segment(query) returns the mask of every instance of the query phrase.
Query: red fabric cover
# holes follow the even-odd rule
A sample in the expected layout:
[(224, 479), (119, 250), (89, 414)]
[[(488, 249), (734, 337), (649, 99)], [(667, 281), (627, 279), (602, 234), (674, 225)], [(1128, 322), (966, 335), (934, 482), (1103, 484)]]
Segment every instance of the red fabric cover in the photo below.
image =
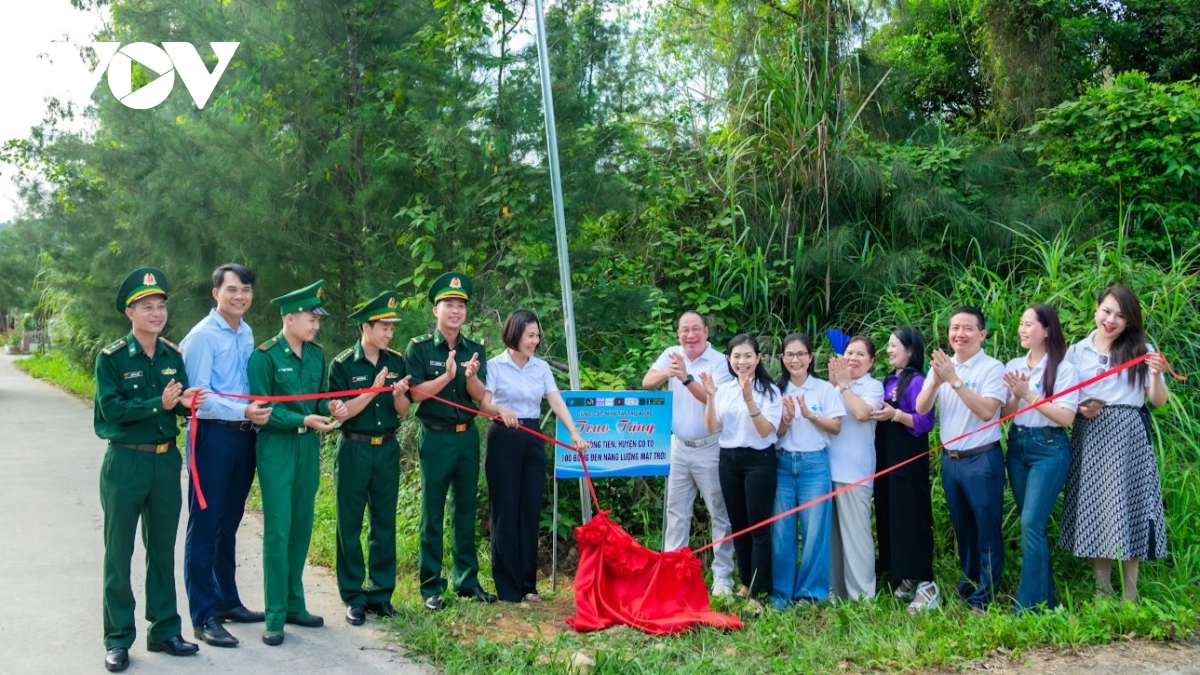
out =
[(574, 583), (576, 615), (566, 620), (577, 631), (600, 630), (616, 624), (624, 624), (650, 634), (670, 634), (684, 632), (699, 624), (730, 630), (743, 628), (743, 623), (735, 616), (712, 612), (700, 562), (690, 549), (661, 553), (648, 550), (607, 516), (610, 511), (601, 511), (589, 522), (575, 529), (581, 558)]

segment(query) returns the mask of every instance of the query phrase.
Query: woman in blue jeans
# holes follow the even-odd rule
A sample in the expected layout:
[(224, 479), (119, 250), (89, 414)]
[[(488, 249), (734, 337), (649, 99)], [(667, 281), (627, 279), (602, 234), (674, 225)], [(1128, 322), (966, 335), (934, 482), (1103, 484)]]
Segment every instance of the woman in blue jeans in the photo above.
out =
[[(842, 418), (846, 411), (841, 397), (833, 385), (814, 376), (814, 357), (811, 338), (799, 333), (787, 336), (783, 343), (779, 388), (782, 393), (783, 413), (778, 429), (777, 476), (773, 513), (778, 514), (832, 491), (832, 482), (828, 451), (831, 436), (840, 433)], [(832, 503), (827, 500), (773, 523), (771, 527), (772, 585), (771, 603), (778, 610), (795, 601), (821, 602), (829, 597), (831, 582)]]
[[(1047, 524), (1067, 477), (1072, 451), (1064, 428), (1072, 426), (1078, 402), (1078, 394), (1073, 392), (1015, 417), (1008, 434), (1007, 470), (1019, 513), (1022, 532), (1022, 567), (1015, 608), (1018, 613), (1056, 607)], [(1066, 358), (1067, 347), (1057, 312), (1046, 304), (1034, 303), (1023, 313), (1019, 328), (1020, 344), (1029, 352), (1007, 364), (1004, 379), (1010, 394), (1002, 412), (1007, 415), (1079, 383), (1078, 373)]]

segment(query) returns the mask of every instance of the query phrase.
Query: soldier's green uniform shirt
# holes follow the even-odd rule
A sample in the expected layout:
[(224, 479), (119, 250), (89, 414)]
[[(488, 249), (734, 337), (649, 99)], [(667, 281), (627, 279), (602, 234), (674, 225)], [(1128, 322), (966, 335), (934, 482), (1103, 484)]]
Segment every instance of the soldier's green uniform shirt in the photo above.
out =
[(177, 417), (189, 415), (189, 409), (181, 403), (170, 410), (162, 409), (161, 392), (172, 379), (188, 389), (187, 377), (179, 347), (158, 337), (154, 356), (148, 356), (132, 333), (108, 346), (97, 356), (95, 372), (96, 387), (94, 413), (94, 428), (98, 437), (120, 444), (156, 444), (175, 439), (179, 430)]
[[(160, 452), (138, 450), (110, 445), (106, 450), (100, 473), (100, 496), (104, 514), (103, 628), (105, 649), (130, 648), (136, 636), (135, 600), (131, 583), (131, 563), (138, 524), (140, 519), (146, 553), (146, 616), (151, 619), (148, 641), (158, 643), (181, 633), (181, 621), (177, 611), (174, 565), (174, 550), (182, 501), (180, 482), (182, 458), (177, 447)], [(98, 436), (118, 445), (162, 445), (175, 439), (178, 432), (177, 415), (186, 415), (190, 411), (180, 403), (170, 410), (162, 408), (162, 390), (173, 379), (186, 389), (188, 385), (181, 354), (177, 346), (159, 337), (152, 355), (148, 355), (132, 333), (102, 349), (95, 361), (94, 429)]]
[[(282, 332), (261, 345), (251, 353), (248, 366), (249, 387), (252, 395), (291, 395), (321, 393), (329, 391), (325, 384), (325, 361), (323, 347), (315, 342), (304, 343), (301, 354), (294, 353)], [(312, 431), (304, 426), (304, 418), (311, 414), (328, 415), (328, 399), (269, 403), (273, 411), (263, 429), (285, 431)]]
[[(405, 358), (406, 373), (411, 377), (409, 386), (414, 387), (427, 381), (436, 379), (446, 372), (446, 363), (451, 347), (440, 332), (436, 330), (432, 333), (414, 337), (408, 346)], [(453, 381), (446, 385), (436, 396), (470, 407), (477, 407), (466, 388), (465, 364), (471, 359), (473, 354), (478, 354), (478, 378), (486, 383), (487, 354), (481, 341), (460, 333), (456, 350), (456, 359), (458, 363), (457, 375)], [(476, 415), (431, 399), (419, 403), (416, 414), (420, 422), (437, 425), (448, 425), (474, 422)]]
[[(379, 351), (375, 365), (368, 360), (360, 342), (353, 347), (345, 350), (334, 357), (329, 374), (329, 391), (344, 391), (371, 387), (376, 376), (386, 367), (389, 372), (383, 386), (391, 386), (404, 377), (406, 366), (404, 356), (395, 350), (387, 349)], [(395, 409), (394, 395), (390, 392), (379, 394), (357, 415), (343, 423), (341, 428), (358, 434), (378, 436), (398, 429), (400, 421)], [(343, 402), (354, 397), (342, 397)]]

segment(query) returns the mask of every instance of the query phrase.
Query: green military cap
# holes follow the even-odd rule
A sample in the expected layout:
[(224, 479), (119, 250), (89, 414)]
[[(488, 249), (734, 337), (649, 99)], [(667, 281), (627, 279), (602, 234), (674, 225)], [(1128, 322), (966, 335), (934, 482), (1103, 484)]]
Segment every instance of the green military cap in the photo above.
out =
[(151, 267), (142, 267), (133, 271), (125, 278), (118, 291), (115, 304), (118, 313), (124, 314), (125, 310), (137, 300), (155, 294), (160, 294), (167, 298), (169, 286), (166, 276), (161, 270)]
[(448, 272), (435, 279), (428, 293), (428, 297), (435, 306), (440, 300), (451, 298), (457, 298), (467, 302), (471, 293), (472, 285), (470, 278), (466, 275), (459, 272)]
[(322, 288), (325, 280), (320, 280), (308, 286), (270, 300), (271, 304), (280, 307), (281, 316), (299, 312), (309, 312), (319, 315), (329, 315), (321, 303)]
[(392, 291), (387, 291), (368, 301), (361, 307), (348, 316), (356, 323), (362, 324), (374, 321), (382, 321), (388, 323), (395, 323), (399, 321), (396, 309), (398, 301), (398, 295)]

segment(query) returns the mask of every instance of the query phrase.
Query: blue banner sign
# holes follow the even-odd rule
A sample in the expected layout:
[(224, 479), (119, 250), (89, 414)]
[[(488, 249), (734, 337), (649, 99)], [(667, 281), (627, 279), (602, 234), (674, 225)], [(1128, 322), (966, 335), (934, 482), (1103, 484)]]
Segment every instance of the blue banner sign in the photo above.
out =
[[(671, 392), (623, 391), (563, 391), (562, 395), (580, 433), (592, 446), (585, 455), (588, 469), (593, 478), (649, 476), (664, 476), (669, 473), (671, 429), (672, 397)], [(579, 453), (556, 445), (555, 477), (559, 479), (584, 477)], [(561, 421), (556, 426), (556, 439), (571, 445), (569, 433)]]

